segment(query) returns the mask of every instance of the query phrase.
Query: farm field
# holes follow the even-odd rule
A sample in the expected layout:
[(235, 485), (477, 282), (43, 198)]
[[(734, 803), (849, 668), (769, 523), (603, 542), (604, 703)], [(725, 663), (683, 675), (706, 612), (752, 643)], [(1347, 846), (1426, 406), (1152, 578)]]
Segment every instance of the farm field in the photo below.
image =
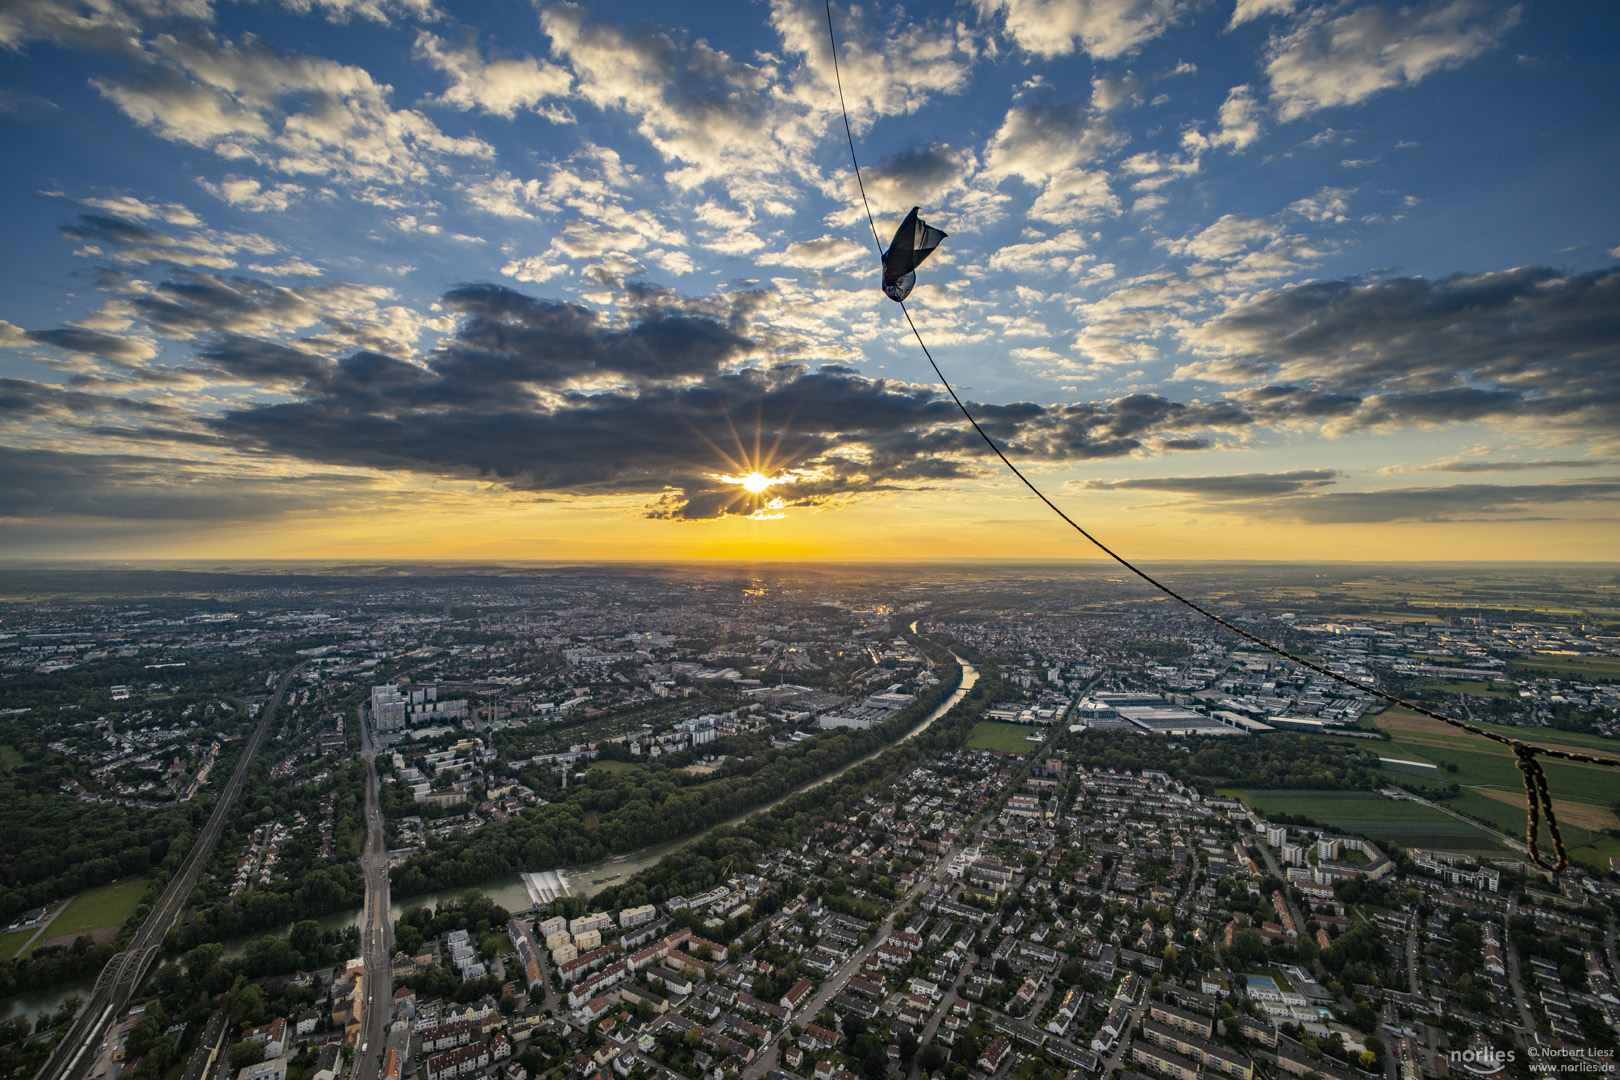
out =
[(116, 882), (77, 894), (46, 930), (36, 946), (66, 938), (67, 944), (79, 935), (107, 929), (115, 930), (125, 922), (140, 903), (149, 883), (147, 878), (134, 878)]
[(1328, 827), (1407, 847), (1429, 848), (1465, 854), (1501, 857), (1507, 851), (1486, 832), (1432, 808), (1411, 802), (1392, 800), (1375, 793), (1356, 791), (1308, 791), (1269, 789), (1242, 789), (1231, 792), (1265, 815), (1301, 814)]
[[(1599, 735), (1542, 728), (1529, 728), (1475, 721), (1475, 726), (1494, 733), (1538, 745), (1579, 751), (1594, 750), (1606, 755), (1620, 757), (1620, 741)], [(1440, 740), (1455, 740), (1493, 749), (1495, 745), (1468, 733), (1403, 709), (1392, 708), (1371, 718), (1377, 729), (1386, 731), (1397, 738), (1430, 738)]]
[(1030, 752), (1037, 747), (1038, 743), (1027, 741), (1027, 737), (1038, 729), (1032, 726), (993, 721), (981, 721), (974, 727), (967, 744), (969, 748), (990, 750), (998, 753), (1021, 754)]
[[(1446, 802), (1453, 809), (1488, 822), (1500, 831), (1516, 838), (1523, 838), (1528, 824), (1522, 789), (1516, 798), (1500, 797), (1507, 794), (1467, 788), (1457, 797)], [(1582, 826), (1558, 809), (1563, 804), (1555, 799), (1555, 811), (1559, 812), (1561, 829), (1571, 859), (1601, 870), (1608, 868), (1610, 857), (1620, 856), (1620, 840)], [(1544, 825), (1539, 836), (1545, 858), (1552, 850), (1550, 834)]]

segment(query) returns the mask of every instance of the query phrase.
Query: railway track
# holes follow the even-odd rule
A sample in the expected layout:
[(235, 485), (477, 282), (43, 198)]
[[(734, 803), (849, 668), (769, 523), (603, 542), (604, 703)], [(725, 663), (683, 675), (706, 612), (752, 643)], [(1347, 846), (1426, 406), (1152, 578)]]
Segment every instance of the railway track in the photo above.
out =
[(88, 1002), (43, 1066), (36, 1080), (79, 1080), (94, 1060), (96, 1048), (153, 963), (213, 851), (231, 809), (242, 788), (255, 755), (265, 739), (291, 681), (307, 665), (299, 664), (285, 672), (208, 820), (188, 854), (127, 948), (110, 959), (100, 974)]

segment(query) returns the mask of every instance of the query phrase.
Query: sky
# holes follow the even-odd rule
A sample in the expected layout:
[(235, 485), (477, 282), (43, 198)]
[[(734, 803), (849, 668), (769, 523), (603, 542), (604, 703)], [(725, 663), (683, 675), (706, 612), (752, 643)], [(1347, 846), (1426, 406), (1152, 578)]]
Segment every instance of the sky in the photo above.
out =
[(878, 255), (909, 208), (948, 234), (906, 303), (920, 335), (986, 432), (1067, 513), (1125, 555), (1149, 560), (1615, 560), (1620, 475), (1620, 97), (1614, 89), (1620, 9), (1606, 1), (1008, 0), (833, 6), (839, 76), (875, 237), (851, 165), (823, 3), (779, 0), (589, 4), (412, 0), (10, 0), (0, 6), (0, 236), (0, 557), (97, 559), (904, 560), (1095, 557), (994, 459), (937, 382), (900, 308), (880, 292)]

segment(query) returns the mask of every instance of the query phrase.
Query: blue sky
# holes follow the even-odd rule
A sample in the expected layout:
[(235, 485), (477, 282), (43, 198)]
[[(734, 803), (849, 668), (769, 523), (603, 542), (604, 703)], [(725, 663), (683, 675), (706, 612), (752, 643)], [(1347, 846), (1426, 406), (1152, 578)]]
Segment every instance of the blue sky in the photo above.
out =
[[(118, 556), (800, 557), (1054, 555), (1070, 552), (965, 432), (877, 282), (877, 261), (849, 166), (820, 3), (445, 5), (430, 0), (230, 3), (201, 0), (25, 0), (0, 10), (0, 125), (14, 153), (0, 183), (9, 258), (0, 315), (0, 533), (12, 554)], [(951, 236), (921, 271), (911, 309), (937, 357), (998, 438), (1076, 512), (1155, 557), (1612, 558), (1620, 410), (1620, 215), (1611, 191), (1619, 165), (1613, 5), (1269, 0), (964, 0), (956, 4), (834, 7), (846, 98), (882, 240), (912, 204)]]

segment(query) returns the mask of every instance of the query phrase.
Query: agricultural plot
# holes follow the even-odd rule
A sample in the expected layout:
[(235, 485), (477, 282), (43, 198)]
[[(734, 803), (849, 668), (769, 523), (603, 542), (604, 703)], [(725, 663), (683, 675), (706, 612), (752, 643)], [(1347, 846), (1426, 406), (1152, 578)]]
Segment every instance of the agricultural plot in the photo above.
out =
[(1265, 815), (1302, 815), (1337, 830), (1411, 848), (1428, 848), (1467, 854), (1500, 857), (1506, 851), (1489, 833), (1430, 807), (1407, 801), (1391, 800), (1375, 793), (1355, 791), (1312, 791), (1250, 789), (1234, 793)]
[[(1523, 837), (1527, 824), (1522, 777), (1509, 748), (1401, 709), (1379, 715), (1377, 724), (1395, 739), (1383, 755), (1455, 766), (1455, 772), (1443, 767), (1433, 771), (1384, 763), (1380, 771), (1395, 783), (1424, 779), (1462, 785), (1463, 791), (1445, 805), (1477, 819), (1510, 836)], [(1610, 856), (1620, 855), (1620, 841), (1600, 831), (1620, 826), (1613, 809), (1615, 791), (1620, 790), (1620, 770), (1544, 759), (1543, 764), (1554, 799), (1554, 805), (1571, 858), (1599, 869), (1608, 869)], [(1617, 744), (1603, 737), (1484, 724), (1483, 728), (1550, 747), (1613, 754)], [(1551, 836), (1543, 826), (1541, 841), (1544, 850), (1551, 851)]]
[[(1451, 743), (1467, 748), (1479, 748), (1497, 752), (1498, 745), (1437, 721), (1400, 708), (1394, 708), (1370, 718), (1364, 717), (1362, 723), (1388, 732), (1397, 739), (1427, 739)], [(1599, 735), (1539, 728), (1535, 729), (1476, 721), (1475, 726), (1494, 733), (1542, 746), (1574, 750), (1594, 750), (1604, 755), (1620, 757), (1620, 741)]]
[[(1467, 789), (1454, 799), (1447, 800), (1447, 807), (1487, 822), (1494, 828), (1517, 839), (1526, 835), (1527, 818), (1522, 789), (1516, 798), (1506, 793)], [(1571, 859), (1599, 870), (1607, 870), (1610, 857), (1620, 856), (1620, 840), (1581, 825), (1582, 817), (1579, 806), (1574, 807), (1572, 813), (1559, 810), (1560, 803), (1555, 800), (1555, 809), (1560, 815), (1560, 826)], [(1544, 857), (1549, 856), (1553, 848), (1550, 834), (1544, 823), (1539, 837)]]
[(1040, 744), (1027, 740), (1037, 729), (1031, 726), (994, 721), (980, 721), (973, 729), (967, 744), (969, 748), (989, 750), (997, 753), (1022, 754), (1029, 753)]

